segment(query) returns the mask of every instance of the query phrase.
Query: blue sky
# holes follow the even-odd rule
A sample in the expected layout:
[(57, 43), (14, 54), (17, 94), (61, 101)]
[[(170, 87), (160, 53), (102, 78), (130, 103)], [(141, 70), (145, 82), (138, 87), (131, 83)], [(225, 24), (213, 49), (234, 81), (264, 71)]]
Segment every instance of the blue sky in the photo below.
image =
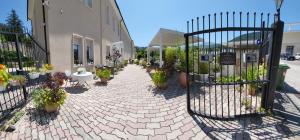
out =
[[(160, 28), (166, 28), (173, 29), (185, 32), (186, 30), (186, 21), (196, 17), (204, 15), (229, 11), (230, 12), (235, 11), (265, 13), (275, 13), (275, 5), (273, 0), (117, 0), (128, 27), (131, 35), (136, 45), (141, 46), (147, 46), (153, 37)], [(0, 22), (4, 23), (7, 16), (11, 9), (14, 8), (21, 19), (26, 26), (30, 28), (30, 23), (26, 21), (27, 16), (26, 9), (27, 0), (0, 0)], [(282, 19), (286, 22), (295, 22), (300, 21), (300, 17), (299, 15), (300, 11), (299, 7), (300, 3), (300, 0), (285, 0), (282, 10)]]

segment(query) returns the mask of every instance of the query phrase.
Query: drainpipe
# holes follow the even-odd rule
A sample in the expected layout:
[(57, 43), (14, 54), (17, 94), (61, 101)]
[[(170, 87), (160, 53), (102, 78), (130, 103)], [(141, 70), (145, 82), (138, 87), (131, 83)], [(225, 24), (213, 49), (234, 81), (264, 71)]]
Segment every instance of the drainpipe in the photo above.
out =
[(46, 21), (45, 14), (45, 5), (44, 4), (45, 0), (42, 0), (42, 5), (43, 17), (43, 21), (44, 35), (45, 44), (46, 56), (46, 63), (49, 63), (49, 55), (48, 48), (47, 33)]

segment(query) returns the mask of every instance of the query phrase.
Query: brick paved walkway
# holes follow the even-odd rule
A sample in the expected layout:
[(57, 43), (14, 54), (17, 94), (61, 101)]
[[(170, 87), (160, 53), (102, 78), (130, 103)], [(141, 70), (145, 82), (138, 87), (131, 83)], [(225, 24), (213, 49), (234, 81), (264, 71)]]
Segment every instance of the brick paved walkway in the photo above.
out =
[(150, 77), (144, 70), (135, 65), (129, 65), (105, 86), (91, 83), (92, 88), (88, 90), (80, 89), (66, 89), (70, 94), (64, 105), (60, 110), (58, 114), (48, 114), (36, 111), (31, 104), (27, 105), (26, 110), (27, 114), (16, 124), (17, 130), (11, 133), (0, 132), (0, 139), (77, 139), (106, 139), (110, 140), (121, 139), (135, 140), (152, 139), (156, 140), (173, 139), (193, 139), (197, 140), (214, 139), (281, 139), (290, 138), (299, 139), (300, 129), (300, 103), (299, 99), (284, 93), (278, 93), (276, 103), (276, 111), (284, 115), (237, 119), (233, 121), (224, 121), (208, 119), (197, 116), (190, 116), (186, 110), (186, 101), (185, 90), (178, 85), (177, 79), (169, 79), (168, 90), (160, 91), (154, 89)]
[(59, 114), (48, 114), (36, 111), (28, 105), (27, 110), (28, 114), (17, 123), (17, 130), (12, 133), (2, 133), (2, 137), (9, 139), (25, 138), (42, 139), (60, 139), (64, 138), (73, 139), (151, 139), (161, 140), (166, 139), (188, 139), (192, 138), (196, 139), (205, 136), (203, 132), (190, 115), (186, 111), (185, 90), (181, 89), (179, 85), (175, 85), (176, 83), (170, 83), (168, 90), (162, 91), (155, 91), (150, 77), (145, 71), (139, 67), (134, 65), (129, 65), (109, 82), (107, 86), (103, 86), (96, 84), (92, 84), (92, 88), (88, 90), (78, 89), (67, 89), (70, 94), (63, 107), (60, 109)]

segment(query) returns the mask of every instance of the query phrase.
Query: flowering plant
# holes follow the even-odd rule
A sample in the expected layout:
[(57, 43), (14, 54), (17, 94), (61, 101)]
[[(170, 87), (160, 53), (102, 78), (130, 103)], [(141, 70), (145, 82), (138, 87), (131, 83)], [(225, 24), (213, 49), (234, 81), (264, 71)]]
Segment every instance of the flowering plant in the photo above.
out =
[(53, 70), (53, 65), (49, 64), (45, 64), (43, 67), (44, 69), (49, 71)]
[(5, 65), (1, 64), (0, 65), (0, 86), (6, 86), (8, 83), (11, 76), (7, 71), (7, 69)]
[(63, 73), (61, 72), (57, 72), (51, 77), (49, 79), (42, 87), (37, 89), (32, 92), (33, 99), (36, 107), (39, 108), (43, 108), (47, 105), (54, 105), (61, 106), (66, 98), (67, 95), (65, 90), (61, 87), (63, 85), (63, 81), (68, 77)]

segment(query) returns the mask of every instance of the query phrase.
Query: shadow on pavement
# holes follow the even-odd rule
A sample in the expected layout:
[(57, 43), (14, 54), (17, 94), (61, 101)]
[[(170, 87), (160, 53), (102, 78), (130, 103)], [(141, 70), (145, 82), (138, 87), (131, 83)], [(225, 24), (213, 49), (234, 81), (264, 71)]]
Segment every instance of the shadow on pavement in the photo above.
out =
[(228, 121), (220, 120), (216, 120), (210, 119), (195, 115), (192, 115), (193, 119), (208, 137), (212, 139), (235, 139), (239, 140), (262, 139), (275, 139), (292, 138), (298, 136), (296, 139), (299, 139), (300, 131), (300, 110), (293, 99), (288, 94), (296, 93), (294, 89), (288, 85), (287, 85), (283, 91), (276, 92), (275, 99), (273, 115), (267, 116), (254, 116), (248, 117), (238, 118), (234, 120), (226, 120)]

